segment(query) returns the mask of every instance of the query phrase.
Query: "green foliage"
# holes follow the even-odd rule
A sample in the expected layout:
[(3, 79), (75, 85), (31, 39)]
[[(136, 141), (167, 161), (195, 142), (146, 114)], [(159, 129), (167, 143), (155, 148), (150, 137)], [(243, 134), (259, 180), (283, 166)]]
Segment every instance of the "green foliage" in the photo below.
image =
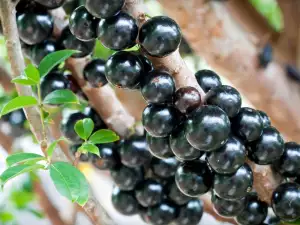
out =
[(71, 165), (67, 163), (63, 162), (55, 162), (57, 163), (53, 163), (50, 167), (50, 175), (53, 182), (56, 188), (59, 192), (59, 193), (67, 198), (73, 202), (77, 202), (79, 205), (83, 206), (88, 201), (89, 193), (89, 187), (87, 181), (85, 177), (78, 169)]
[(84, 143), (79, 147), (78, 151), (83, 152), (81, 153), (85, 153), (89, 152), (93, 154), (95, 154), (99, 156), (100, 156), (99, 149), (97, 146), (91, 143)]
[(71, 103), (78, 104), (79, 102), (79, 101), (76, 95), (71, 91), (67, 89), (64, 89), (60, 90), (56, 90), (50, 93), (44, 98), (43, 103), (46, 104), (51, 104), (55, 105), (60, 104)]
[(10, 101), (4, 105), (1, 111), (0, 116), (0, 117), (13, 111), (24, 108), (29, 107), (36, 106), (38, 103), (37, 99), (31, 96), (18, 96)]
[(114, 142), (119, 140), (119, 136), (114, 132), (110, 130), (106, 129), (102, 129), (97, 131), (90, 137), (89, 141), (94, 144), (100, 144)]
[(98, 40), (97, 39), (95, 48), (94, 50), (93, 57), (96, 58), (108, 59), (115, 51), (109, 49), (103, 46), (101, 42)]
[(40, 80), (40, 77), (38, 69), (33, 65), (31, 64), (29, 64), (26, 68), (24, 72), (19, 76), (13, 79), (12, 80), (13, 83), (15, 83), (23, 85), (35, 85), (39, 84)]
[(0, 214), (0, 220), (1, 224), (5, 224), (6, 223), (11, 222), (15, 219), (13, 214), (7, 211), (1, 211)]
[(61, 141), (66, 141), (68, 140), (64, 137), (62, 137), (58, 139), (51, 143), (48, 147), (46, 151), (49, 158), (51, 158), (55, 149), (56, 149), (57, 144)]
[(77, 133), (80, 138), (86, 141), (89, 138), (93, 131), (94, 127), (94, 123), (91, 119), (87, 118), (82, 120), (77, 121), (74, 127), (75, 132)]
[(11, 155), (6, 158), (6, 162), (8, 166), (13, 166), (15, 164), (19, 164), (26, 163), (28, 164), (33, 162), (37, 162), (42, 160), (46, 160), (47, 159), (43, 156), (38, 154), (32, 153), (16, 153)]
[(16, 190), (11, 193), (10, 199), (14, 204), (17, 209), (24, 209), (35, 199), (35, 195), (34, 192), (30, 192), (25, 190)]

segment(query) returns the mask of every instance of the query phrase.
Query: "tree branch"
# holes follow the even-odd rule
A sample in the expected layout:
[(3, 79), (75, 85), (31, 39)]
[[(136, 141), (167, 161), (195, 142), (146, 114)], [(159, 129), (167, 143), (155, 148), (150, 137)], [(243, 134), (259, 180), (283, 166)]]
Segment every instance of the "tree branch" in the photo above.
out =
[(8, 71), (5, 67), (5, 63), (4, 59), (0, 59), (0, 82), (5, 91), (5, 92), (9, 92), (13, 90), (14, 89), (14, 85), (11, 83), (11, 79), (10, 75)]

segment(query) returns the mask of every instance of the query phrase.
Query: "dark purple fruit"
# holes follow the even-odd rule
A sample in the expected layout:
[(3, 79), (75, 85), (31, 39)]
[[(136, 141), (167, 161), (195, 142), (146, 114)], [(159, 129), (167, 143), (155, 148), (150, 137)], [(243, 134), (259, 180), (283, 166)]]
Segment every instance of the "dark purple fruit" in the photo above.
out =
[(202, 217), (204, 209), (203, 208), (203, 203), (201, 200), (195, 199), (190, 201), (185, 205), (180, 207), (179, 210), (179, 214), (177, 218), (175, 219), (174, 224), (175, 225), (198, 225)]
[(141, 205), (144, 207), (151, 207), (159, 204), (163, 199), (163, 185), (156, 181), (151, 179), (148, 179), (143, 181), (135, 187), (135, 196), (140, 205)]
[(205, 96), (205, 103), (209, 105), (214, 105), (219, 107), (225, 111), (230, 118), (236, 116), (238, 113), (241, 107), (242, 101), (240, 93), (234, 88), (230, 86), (226, 85), (220, 85), (218, 86), (210, 89)]
[(49, 54), (59, 50), (59, 48), (56, 43), (55, 41), (49, 40), (45, 40), (45, 41), (39, 44), (33, 46), (31, 50), (30, 58), (33, 63), (37, 66), (39, 65), (43, 58)]
[(110, 57), (106, 63), (105, 68), (105, 72), (107, 80), (112, 84), (118, 87), (123, 88), (127, 88), (132, 89), (136, 87), (140, 82), (141, 78), (143, 75), (143, 65), (138, 56), (134, 55), (133, 53), (124, 51), (121, 51), (114, 54)]
[(177, 206), (172, 204), (173, 203), (166, 202), (162, 202), (160, 205), (148, 208), (145, 216), (146, 222), (147, 220), (150, 224), (161, 225), (166, 225), (170, 223), (176, 218), (178, 214), (178, 210)]
[(154, 70), (153, 70), (143, 77), (141, 84), (141, 92), (145, 100), (149, 103), (172, 103), (173, 101), (174, 94), (176, 89), (175, 86), (175, 82), (172, 76), (168, 73), (164, 71)]
[(199, 160), (194, 160), (196, 161), (191, 161), (183, 163), (179, 166), (176, 172), (175, 177), (176, 183), (181, 192), (188, 196), (193, 197), (198, 197), (208, 192), (212, 186), (213, 182), (213, 175), (210, 169), (205, 161)]
[(269, 117), (265, 112), (258, 110), (257, 110), (261, 117), (264, 129), (266, 127), (272, 126), (271, 125), (271, 121)]
[(268, 204), (259, 200), (258, 196), (255, 194), (248, 194), (246, 198), (246, 203), (244, 208), (242, 212), (236, 217), (236, 221), (240, 224), (247, 225), (261, 225), (267, 216), (268, 210)]
[(100, 20), (96, 18), (91, 15), (84, 6), (80, 6), (74, 10), (70, 16), (69, 21), (69, 28), (72, 34), (78, 39), (82, 41), (89, 41), (93, 40), (98, 37), (97, 36), (97, 28), (99, 21)]
[(83, 113), (79, 112), (77, 112), (70, 114), (68, 117), (63, 120), (61, 126), (61, 130), (64, 136), (74, 142), (77, 143), (81, 141), (80, 137), (77, 134), (74, 129), (74, 127), (77, 121), (80, 120), (87, 118)]
[(116, 148), (115, 149), (115, 144), (109, 143), (105, 144), (100, 144), (96, 146), (98, 147), (100, 156), (93, 154), (92, 162), (94, 166), (98, 169), (103, 170), (108, 170), (116, 168), (121, 165), (120, 158), (120, 157)]
[(169, 200), (173, 202), (174, 204), (179, 205), (184, 205), (188, 203), (189, 201), (193, 199), (193, 198), (186, 195), (181, 192), (179, 188), (178, 188), (174, 179), (171, 179), (167, 184), (165, 187), (165, 192), (168, 199)]
[(146, 136), (146, 140), (149, 148), (149, 150), (153, 156), (158, 157), (156, 158), (165, 159), (174, 156), (169, 144), (169, 137), (154, 137), (150, 135), (147, 132)]
[(12, 112), (8, 114), (8, 118), (7, 120), (12, 127), (14, 127), (23, 128), (24, 126), (25, 120), (26, 122), (26, 117), (24, 112), (23, 109), (19, 109), (19, 110), (12, 111)]
[(58, 8), (64, 4), (65, 0), (33, 0), (44, 6), (48, 9), (53, 9)]
[(208, 153), (207, 154), (207, 159), (209, 164), (216, 173), (223, 174), (230, 174), (235, 173), (237, 169), (245, 163), (246, 155), (246, 150), (244, 145), (237, 137), (231, 136), (230, 136), (228, 140), (225, 145), (224, 145), (215, 151)]
[(267, 217), (264, 222), (263, 224), (266, 225), (280, 225), (281, 223), (281, 221), (278, 217), (274, 216), (267, 216)]
[(262, 134), (263, 126), (263, 122), (259, 113), (259, 112), (251, 108), (246, 107), (242, 107), (240, 111), (237, 116), (232, 119), (232, 131), (239, 137), (243, 140), (247, 142), (251, 142), (257, 140), (260, 136)]
[(246, 203), (246, 197), (236, 200), (227, 200), (219, 197), (215, 194), (213, 192), (211, 200), (213, 204), (214, 208), (214, 209), (220, 216), (225, 217), (232, 217), (236, 216), (240, 213), (241, 213)]
[(85, 108), (83, 113), (84, 113), (85, 116), (93, 120), (94, 124), (94, 130), (104, 129), (107, 128), (106, 125), (100, 116), (95, 109), (89, 106)]
[(102, 44), (106, 47), (110, 49), (118, 51), (133, 47), (136, 43), (136, 41), (138, 34), (138, 27), (135, 19), (127, 13), (122, 12), (114, 16), (106, 19), (101, 19), (98, 26), (98, 37)]
[(181, 31), (178, 25), (175, 21), (168, 17), (162, 16), (157, 16), (150, 19), (144, 23), (140, 29), (139, 36), (139, 41), (143, 48), (150, 55), (156, 57), (164, 57), (176, 51), (180, 44), (182, 36)]
[(249, 159), (260, 165), (264, 165), (271, 164), (276, 160), (279, 160), (282, 155), (283, 155), (284, 151), (284, 141), (281, 135), (275, 128), (271, 127), (266, 127), (268, 128), (264, 128), (262, 134), (259, 139), (249, 144), (248, 153), (248, 155)]
[(205, 151), (213, 151), (225, 144), (229, 136), (230, 130), (230, 122), (228, 117), (224, 111), (220, 108), (216, 106), (203, 106), (193, 113), (191, 117), (187, 122), (185, 131), (186, 137), (189, 143), (194, 147), (200, 150)]
[(98, 18), (108, 18), (113, 16), (119, 13), (121, 10), (125, 2), (125, 0), (86, 0), (85, 5), (85, 6), (90, 13), (94, 16)]
[(196, 109), (201, 105), (201, 96), (199, 92), (196, 88), (188, 86), (184, 87), (182, 87), (177, 90), (175, 94), (174, 100), (174, 104), (177, 109), (182, 113), (184, 114), (188, 114), (195, 110)]
[(272, 198), (272, 207), (277, 217), (278, 217), (282, 220), (291, 222), (296, 220), (300, 218), (300, 187), (298, 184), (294, 183), (285, 183), (278, 186), (273, 193)]
[(179, 162), (173, 157), (165, 159), (159, 159), (154, 157), (151, 161), (151, 163), (150, 165), (152, 170), (154, 174), (162, 178), (169, 178), (175, 175)]
[(105, 67), (106, 61), (105, 61), (101, 59), (94, 59), (88, 63), (84, 68), (83, 72), (84, 78), (92, 87), (96, 88), (101, 87), (107, 84), (108, 81), (107, 80), (105, 76)]
[(198, 83), (205, 93), (209, 91), (212, 88), (222, 85), (221, 79), (220, 78), (214, 71), (208, 70), (199, 70), (195, 75), (196, 78)]
[(112, 203), (115, 209), (120, 213), (124, 215), (130, 216), (138, 213), (140, 208), (138, 203), (136, 199), (135, 198), (134, 193), (129, 191), (123, 191), (121, 190), (117, 187), (116, 186), (113, 190), (112, 195)]
[(145, 56), (139, 53), (141, 52), (138, 51), (136, 52), (139, 58), (143, 65), (145, 74), (146, 74), (153, 70), (154, 68), (152, 62)]
[(227, 175), (217, 174), (214, 176), (213, 185), (213, 189), (216, 194), (220, 197), (224, 199), (233, 200), (237, 200), (242, 198), (246, 196), (248, 192), (250, 192), (252, 188), (253, 182), (253, 174), (251, 169), (249, 165), (245, 164), (239, 168), (234, 174)]

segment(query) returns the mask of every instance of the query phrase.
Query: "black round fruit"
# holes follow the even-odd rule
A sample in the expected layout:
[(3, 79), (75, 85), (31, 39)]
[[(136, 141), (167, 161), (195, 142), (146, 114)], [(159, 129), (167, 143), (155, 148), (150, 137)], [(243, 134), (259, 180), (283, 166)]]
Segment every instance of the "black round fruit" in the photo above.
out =
[(176, 172), (175, 177), (176, 183), (181, 192), (188, 196), (193, 197), (197, 197), (204, 194), (208, 192), (212, 186), (213, 182), (213, 175), (210, 169), (205, 161), (199, 160), (194, 160), (196, 161), (191, 161), (183, 163), (179, 166)]
[(154, 137), (152, 136), (147, 133), (146, 135), (146, 139), (149, 149), (149, 150), (151, 153), (153, 155), (158, 158), (163, 159), (165, 159), (174, 156), (174, 155), (170, 147), (169, 141), (169, 137)]
[(271, 127), (266, 127), (268, 128), (264, 128), (262, 134), (259, 139), (249, 144), (248, 152), (248, 156), (251, 160), (260, 165), (264, 165), (271, 164), (276, 160), (280, 159), (280, 158), (284, 152), (284, 141), (282, 137), (278, 131), (275, 128)]
[(53, 9), (58, 8), (64, 4), (65, 0), (33, 0), (44, 6), (48, 9)]
[(151, 179), (148, 179), (143, 181), (135, 187), (135, 196), (140, 205), (141, 205), (144, 207), (151, 207), (159, 204), (163, 199), (163, 185), (156, 181)]
[(72, 34), (78, 39), (82, 41), (90, 41), (96, 38), (97, 38), (97, 28), (99, 21), (100, 20), (96, 18), (91, 15), (84, 6), (80, 6), (74, 10), (70, 16), (69, 21), (69, 28)]
[(24, 109), (21, 109), (13, 111), (8, 114), (7, 113), (8, 117), (7, 122), (9, 122), (9, 123), (12, 127), (23, 128), (25, 124), (26, 118), (25, 114), (23, 110)]
[(152, 158), (150, 166), (154, 174), (162, 178), (169, 178), (175, 175), (177, 167), (178, 167), (179, 163), (176, 159), (177, 158), (173, 157), (165, 159), (160, 159), (153, 157), (155, 158)]
[(205, 151), (213, 151), (225, 144), (229, 136), (230, 130), (230, 122), (228, 117), (223, 110), (216, 106), (203, 106), (196, 111), (187, 122), (185, 131), (188, 142), (194, 147), (200, 150)]
[(18, 13), (17, 16), (17, 25), (20, 39), (27, 44), (32, 45), (40, 43), (47, 39), (52, 33), (53, 27), (53, 19), (51, 15), (49, 13), (45, 12), (36, 13), (30, 12), (25, 12), (23, 13)]
[(125, 88), (133, 89), (134, 88), (139, 84), (144, 71), (143, 70), (143, 65), (138, 56), (134, 55), (133, 53), (124, 51), (120, 51), (112, 55), (108, 60), (105, 66), (105, 72), (107, 80), (112, 84), (118, 87)]
[(232, 130), (234, 133), (245, 141), (250, 142), (254, 141), (258, 139), (262, 133), (263, 127), (263, 122), (259, 113), (259, 112), (251, 108), (246, 107), (242, 107), (240, 111), (237, 116), (232, 119)]
[(131, 191), (129, 190), (134, 190), (137, 184), (141, 182), (144, 178), (144, 174), (143, 173), (142, 168), (130, 168), (125, 166), (121, 166), (112, 170), (111, 171), (111, 175), (115, 184), (122, 190)]
[(213, 192), (211, 200), (213, 204), (214, 208), (214, 209), (220, 216), (225, 217), (232, 217), (236, 216), (240, 213), (241, 213), (246, 203), (246, 197), (236, 200), (227, 200), (219, 197), (215, 194)]
[(105, 76), (105, 67), (106, 61), (101, 59), (94, 59), (88, 63), (84, 68), (83, 72), (84, 78), (92, 87), (96, 88), (101, 87), (107, 84), (107, 80)]
[(120, 157), (116, 148), (115, 144), (109, 143), (105, 144), (98, 144), (97, 146), (99, 150), (99, 154), (100, 156), (93, 154), (92, 162), (95, 167), (101, 170), (105, 170), (112, 169), (116, 168), (121, 165), (120, 158)]
[(219, 86), (211, 88), (207, 93), (205, 96), (205, 103), (209, 105), (215, 105), (219, 107), (225, 111), (230, 118), (236, 116), (238, 113), (241, 107), (242, 101), (240, 93), (234, 88), (230, 86), (226, 85), (219, 85)]
[(59, 49), (55, 41), (49, 40), (45, 40), (45, 41), (39, 44), (33, 46), (31, 50), (30, 58), (33, 63), (37, 66), (39, 65), (43, 58), (49, 54), (54, 52), (58, 50), (60, 50)]
[(268, 210), (268, 204), (259, 200), (258, 196), (255, 194), (248, 194), (246, 198), (246, 203), (241, 213), (236, 217), (236, 221), (240, 224), (247, 225), (261, 225), (267, 216)]
[(175, 219), (174, 224), (175, 225), (198, 225), (202, 217), (204, 209), (203, 208), (203, 202), (200, 200), (196, 199), (190, 201), (185, 205), (180, 207), (179, 210), (179, 214), (177, 218)]
[(296, 220), (300, 218), (300, 187), (298, 184), (294, 183), (285, 183), (278, 186), (273, 193), (272, 198), (272, 207), (277, 217), (278, 217), (282, 220), (287, 221), (292, 221)]
[(140, 29), (139, 36), (139, 41), (143, 48), (150, 55), (156, 57), (163, 57), (168, 55), (177, 50), (181, 41), (182, 36), (181, 31), (179, 27), (175, 21), (168, 17), (162, 16), (157, 16), (150, 19), (144, 23)]
[(129, 191), (123, 191), (121, 190), (117, 187), (116, 186), (113, 190), (112, 195), (112, 203), (115, 209), (120, 213), (127, 216), (137, 214), (139, 211), (139, 205), (136, 199), (135, 198), (134, 193)]
[(185, 136), (184, 128), (184, 124), (181, 124), (170, 136), (169, 141), (171, 149), (175, 156), (181, 161), (187, 161), (194, 160), (201, 157), (204, 153), (202, 152), (190, 145)]
[(281, 223), (281, 221), (278, 217), (274, 216), (270, 216), (268, 215), (266, 219), (264, 221), (263, 225), (280, 225)]
[(257, 110), (261, 117), (264, 129), (266, 127), (272, 126), (271, 125), (271, 121), (269, 117), (265, 112), (258, 110)]
[(253, 182), (253, 176), (251, 168), (246, 164), (245, 164), (239, 168), (234, 174), (226, 175), (219, 174), (215, 174), (213, 182), (213, 189), (216, 194), (220, 197), (224, 199), (233, 200), (237, 200), (242, 198), (246, 196), (248, 192), (250, 192), (252, 188)]
[(85, 6), (90, 13), (94, 16), (98, 18), (108, 18), (113, 16), (119, 13), (121, 10), (125, 2), (125, 0), (86, 0), (85, 5)]
[(207, 159), (209, 164), (215, 172), (219, 173), (220, 174), (230, 174), (234, 173), (237, 169), (245, 163), (246, 155), (246, 150), (244, 145), (237, 137), (231, 136), (230, 136), (228, 140), (225, 145), (224, 145), (215, 151), (213, 152), (207, 153)]
[(209, 91), (212, 88), (222, 85), (221, 79), (220, 78), (214, 71), (208, 70), (198, 70), (200, 71), (196, 72), (195, 76), (198, 83), (205, 93)]
[(172, 133), (172, 131), (176, 128), (178, 123), (180, 122), (178, 118), (179, 116), (179, 112), (174, 108), (170, 106), (151, 104), (144, 109), (142, 116), (142, 121), (145, 129), (151, 136), (158, 137), (165, 137)]
[(280, 159), (275, 162), (274, 165), (275, 169), (281, 173), (284, 177), (295, 177), (300, 176), (300, 145), (294, 142), (288, 142), (284, 144), (284, 152)]
[(178, 208), (177, 206), (172, 204), (173, 203), (166, 202), (162, 202), (160, 205), (148, 208), (145, 217), (146, 217), (146, 221), (149, 221), (150, 224), (161, 225), (165, 225), (170, 223), (177, 217), (178, 213)]
[(102, 44), (106, 47), (117, 51), (122, 50), (133, 47), (136, 43), (136, 41), (138, 34), (138, 27), (135, 19), (128, 14), (123, 12), (122, 12), (117, 15), (109, 18), (100, 20), (98, 27), (98, 37)]
[(172, 104), (175, 91), (176, 90), (175, 86), (175, 82), (172, 76), (168, 73), (164, 71), (156, 70), (152, 70), (152, 71), (147, 74), (147, 75), (143, 77), (141, 84), (141, 92), (145, 100), (149, 103), (168, 103)]
[(145, 56), (139, 53), (141, 52), (137, 51), (134, 53), (136, 53), (143, 65), (145, 74), (146, 74), (153, 70), (154, 68), (152, 62)]
[(88, 106), (88, 107), (85, 108), (83, 113), (84, 113), (85, 116), (93, 120), (94, 124), (94, 131), (101, 129), (104, 129), (108, 127), (106, 125), (100, 116), (97, 112), (93, 107)]
[(174, 204), (179, 205), (184, 205), (188, 203), (189, 201), (193, 199), (193, 198), (186, 195), (181, 192), (179, 188), (178, 188), (174, 179), (172, 179), (166, 184), (165, 188), (165, 192), (168, 199), (169, 200), (173, 202)]
[(61, 126), (61, 130), (64, 136), (74, 142), (77, 143), (81, 141), (80, 137), (77, 134), (74, 129), (74, 127), (77, 121), (80, 120), (87, 118), (83, 113), (79, 112), (77, 112), (70, 114), (68, 117), (63, 120)]
[(174, 100), (174, 104), (177, 109), (182, 113), (184, 114), (188, 114), (195, 110), (196, 109), (201, 105), (201, 96), (199, 92), (196, 88), (188, 86), (184, 87), (182, 87), (177, 90), (175, 94)]
[(125, 165), (129, 167), (137, 167), (145, 165), (150, 162), (151, 158), (151, 153), (149, 152), (147, 143), (145, 137), (131, 137), (128, 139), (123, 141), (120, 146), (119, 150), (121, 158), (121, 162)]

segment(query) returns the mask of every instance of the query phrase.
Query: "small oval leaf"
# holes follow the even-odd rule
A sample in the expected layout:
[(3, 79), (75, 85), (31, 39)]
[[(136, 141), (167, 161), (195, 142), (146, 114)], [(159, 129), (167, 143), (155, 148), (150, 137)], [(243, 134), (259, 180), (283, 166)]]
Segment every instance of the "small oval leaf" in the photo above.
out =
[(110, 130), (106, 129), (101, 129), (92, 134), (92, 135), (89, 140), (90, 142), (94, 144), (98, 144), (114, 142), (119, 140), (119, 136), (114, 132)]
[(31, 107), (37, 105), (38, 103), (37, 99), (31, 96), (18, 96), (10, 101), (4, 105), (1, 111), (0, 116), (0, 117), (13, 111), (23, 108), (27, 107)]
[(25, 69), (24, 72), (28, 80), (30, 80), (34, 82), (36, 83), (34, 84), (38, 84), (40, 81), (40, 75), (38, 70), (33, 64), (29, 64)]
[(89, 138), (93, 131), (94, 127), (94, 123), (91, 119), (87, 118), (82, 120), (77, 121), (74, 127), (75, 132), (76, 132), (81, 139), (86, 140)]
[(62, 89), (60, 90), (56, 90), (50, 93), (44, 98), (43, 103), (46, 104), (53, 104), (53, 105), (69, 103), (79, 103), (77, 96), (71, 91), (67, 89)]
[(61, 141), (66, 141), (68, 140), (64, 137), (62, 137), (56, 140), (50, 144), (46, 151), (48, 156), (49, 157), (51, 158), (55, 149), (56, 149), (57, 144)]
[(6, 162), (8, 166), (11, 166), (18, 163), (25, 163), (29, 161), (33, 161), (37, 162), (38, 161), (45, 160), (47, 159), (43, 156), (38, 154), (32, 153), (17, 153), (15, 154), (10, 155), (6, 158)]
[(82, 144), (78, 150), (78, 151), (85, 152), (83, 153), (87, 152), (98, 155), (99, 156), (100, 156), (99, 149), (97, 146), (91, 143), (85, 143), (83, 144)]

